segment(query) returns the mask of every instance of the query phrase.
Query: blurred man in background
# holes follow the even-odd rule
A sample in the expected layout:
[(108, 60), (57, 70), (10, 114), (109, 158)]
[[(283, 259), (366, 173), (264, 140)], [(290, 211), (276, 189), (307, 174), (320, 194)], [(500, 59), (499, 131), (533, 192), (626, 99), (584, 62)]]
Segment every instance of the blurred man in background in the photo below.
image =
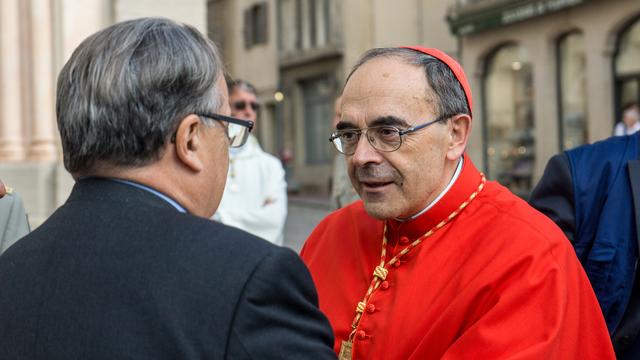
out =
[(640, 130), (640, 109), (639, 105), (635, 102), (631, 102), (624, 107), (622, 114), (622, 120), (615, 125), (614, 132), (614, 136), (631, 135)]
[[(255, 137), (251, 134), (245, 146), (230, 150), (227, 182), (222, 200), (214, 218), (227, 225), (239, 228), (281, 246), (283, 242), (283, 231), (287, 213), (287, 199), (285, 175), (281, 162), (275, 157), (263, 151)], [(229, 80), (228, 84), (229, 98), (229, 104), (232, 116), (256, 123), (260, 106), (257, 97), (257, 92), (254, 86), (244, 80)]]

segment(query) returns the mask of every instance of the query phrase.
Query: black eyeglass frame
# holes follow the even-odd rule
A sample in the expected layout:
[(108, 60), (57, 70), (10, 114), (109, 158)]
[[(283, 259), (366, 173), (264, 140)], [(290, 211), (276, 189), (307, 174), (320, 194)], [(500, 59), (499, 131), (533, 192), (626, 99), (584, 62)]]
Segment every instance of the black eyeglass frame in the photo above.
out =
[(341, 136), (344, 131), (354, 131), (358, 136), (358, 143), (363, 132), (365, 132), (370, 129), (389, 128), (393, 129), (397, 131), (400, 139), (396, 148), (391, 150), (383, 150), (376, 147), (366, 135), (366, 137), (372, 147), (378, 151), (385, 152), (392, 152), (396, 151), (401, 147), (403, 136), (417, 131), (427, 127), (433, 124), (453, 117), (455, 115), (442, 115), (435, 119), (422, 124), (410, 127), (404, 130), (402, 130), (394, 126), (386, 125), (376, 126), (359, 129), (348, 129), (338, 130), (330, 136), (329, 140), (340, 153), (350, 156), (354, 154), (357, 147), (357, 143), (352, 154), (346, 153), (340, 150), (334, 141)]
[(225, 127), (225, 131), (229, 140), (230, 147), (234, 148), (243, 146), (246, 142), (247, 139), (255, 124), (253, 121), (236, 118), (215, 113), (196, 113), (195, 115), (202, 117), (225, 122), (242, 126), (248, 129), (243, 135), (239, 143), (234, 143), (235, 136), (230, 138), (229, 134), (228, 127)]
[(223, 115), (214, 113), (196, 113), (195, 115), (212, 119), (240, 125), (248, 128), (249, 132), (252, 130), (255, 124), (254, 122), (249, 120), (245, 120), (233, 117)]
[[(201, 117), (225, 122), (242, 126), (248, 128), (247, 132), (247, 136), (243, 139), (242, 143), (236, 146), (230, 146), (233, 147), (239, 147), (245, 144), (248, 133), (251, 132), (255, 124), (253, 121), (236, 118), (215, 113), (195, 113), (194, 115)], [(176, 139), (176, 133), (174, 132), (171, 138), (171, 142), (174, 143)], [(225, 128), (225, 132), (228, 134), (226, 127)], [(232, 140), (229, 138), (230, 144)]]

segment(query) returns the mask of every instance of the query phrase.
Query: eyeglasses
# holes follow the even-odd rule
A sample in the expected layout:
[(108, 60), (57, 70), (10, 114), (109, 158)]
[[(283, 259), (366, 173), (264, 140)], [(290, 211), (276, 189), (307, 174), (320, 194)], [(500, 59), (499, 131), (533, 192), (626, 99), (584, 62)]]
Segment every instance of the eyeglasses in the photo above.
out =
[(348, 129), (338, 130), (330, 136), (329, 140), (339, 152), (349, 156), (354, 154), (360, 139), (361, 134), (364, 133), (371, 146), (377, 150), (384, 152), (392, 152), (397, 150), (401, 147), (403, 136), (425, 128), (434, 123), (450, 118), (450, 114), (445, 116), (441, 116), (436, 119), (420, 125), (414, 126), (404, 130), (401, 130), (393, 126), (377, 126), (360, 129)]
[[(246, 143), (248, 136), (254, 126), (254, 121), (244, 120), (236, 118), (213, 113), (201, 113), (196, 115), (202, 118), (206, 118), (219, 121), (223, 121), (229, 124), (225, 128), (225, 132), (228, 138), (230, 147), (241, 147)], [(176, 132), (174, 132), (171, 137), (170, 141), (175, 144), (176, 138)]]
[(224, 127), (228, 137), (230, 146), (234, 148), (243, 146), (246, 142), (250, 132), (254, 126), (254, 121), (244, 120), (236, 118), (213, 113), (199, 113), (198, 116), (228, 123), (228, 126)]
[(243, 101), (238, 101), (233, 103), (232, 105), (235, 110), (240, 111), (244, 110), (247, 106), (250, 106), (254, 112), (257, 112), (260, 108), (260, 104), (256, 102), (249, 102), (242, 100)]

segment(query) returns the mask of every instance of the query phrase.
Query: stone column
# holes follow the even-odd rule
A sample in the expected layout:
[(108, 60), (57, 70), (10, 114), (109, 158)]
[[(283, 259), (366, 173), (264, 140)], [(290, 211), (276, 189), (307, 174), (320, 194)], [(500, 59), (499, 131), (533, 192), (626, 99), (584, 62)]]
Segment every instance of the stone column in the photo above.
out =
[(601, 25), (596, 25), (597, 21), (594, 21), (590, 27), (584, 27), (584, 40), (585, 44), (589, 44), (587, 48), (586, 55), (587, 86), (586, 91), (587, 99), (592, 100), (587, 102), (587, 106), (588, 138), (589, 142), (595, 142), (606, 138), (612, 135), (615, 119), (613, 118), (614, 112), (614, 108), (612, 92), (614, 87), (612, 75), (612, 65), (613, 49), (606, 49), (606, 38), (607, 30)]
[(53, 54), (53, 40), (52, 5), (51, 0), (31, 0), (30, 8), (31, 16), (32, 66), (32, 86), (33, 92), (31, 101), (33, 108), (32, 140), (29, 146), (29, 159), (39, 161), (45, 161), (56, 160), (56, 150), (54, 134), (55, 115), (54, 110), (54, 88), (53, 65), (54, 61)]
[(20, 18), (19, 0), (1, 0), (0, 5), (0, 161), (18, 161), (24, 158), (22, 126), (21, 66), (20, 33)]

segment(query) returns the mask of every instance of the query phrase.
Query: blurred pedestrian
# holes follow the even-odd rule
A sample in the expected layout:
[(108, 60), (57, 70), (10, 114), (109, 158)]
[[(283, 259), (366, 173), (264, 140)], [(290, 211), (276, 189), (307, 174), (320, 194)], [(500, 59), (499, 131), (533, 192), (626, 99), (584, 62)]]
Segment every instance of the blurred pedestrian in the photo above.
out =
[[(333, 171), (331, 193), (331, 206), (334, 210), (345, 206), (359, 199), (358, 195), (352, 185), (347, 172), (347, 167), (344, 154), (338, 152), (334, 157), (333, 166)], [(334, 103), (334, 116), (332, 120), (332, 129), (335, 129), (341, 117), (341, 97), (338, 97)]]
[(485, 180), (465, 152), (471, 129), (472, 96), (465, 74), (457, 62), (439, 50), (415, 47), (374, 49), (364, 54), (348, 77), (342, 95), (342, 116), (331, 138), (336, 149), (346, 155), (349, 174), (353, 184), (362, 199), (331, 214), (318, 225), (305, 244), (301, 254), (310, 269), (318, 290), (320, 306), (329, 318), (335, 333), (334, 350), (344, 359), (612, 359), (614, 355), (605, 324), (589, 282), (565, 236), (551, 221), (496, 182)]
[(0, 359), (328, 359), (336, 357), (331, 351), (332, 336), (329, 325), (317, 307), (316, 294), (308, 271), (293, 251), (273, 245), (243, 231), (208, 220), (219, 204), (227, 174), (229, 148), (244, 144), (253, 122), (229, 117), (228, 98), (223, 66), (216, 46), (193, 27), (160, 18), (143, 18), (115, 24), (85, 39), (73, 53), (58, 77), (56, 110), (65, 166), (77, 181), (68, 200), (48, 220), (0, 256)]
[(615, 125), (614, 132), (614, 136), (632, 135), (640, 129), (640, 108), (636, 102), (631, 102), (624, 107), (622, 115), (622, 120)]
[[(281, 162), (275, 157), (263, 151), (258, 140), (252, 134), (244, 146), (230, 150), (228, 176), (222, 200), (214, 218), (224, 224), (242, 229), (278, 245), (283, 245), (283, 231), (287, 213), (287, 189), (284, 170)], [(253, 85), (243, 80), (232, 80), (228, 81), (229, 101), (232, 116), (251, 121), (256, 124), (260, 107), (257, 97), (257, 91)]]
[(16, 241), (30, 231), (28, 220), (23, 204), (22, 200), (18, 193), (11, 189), (7, 189), (4, 184), (0, 180), (0, 254), (12, 245)]
[(640, 225), (640, 133), (628, 136), (617, 136), (589, 145), (585, 145), (554, 156), (549, 161), (542, 177), (530, 195), (530, 203), (553, 220), (565, 233), (572, 244), (592, 284), (606, 320), (618, 359), (640, 359), (640, 268), (638, 264), (640, 235), (637, 230)]

